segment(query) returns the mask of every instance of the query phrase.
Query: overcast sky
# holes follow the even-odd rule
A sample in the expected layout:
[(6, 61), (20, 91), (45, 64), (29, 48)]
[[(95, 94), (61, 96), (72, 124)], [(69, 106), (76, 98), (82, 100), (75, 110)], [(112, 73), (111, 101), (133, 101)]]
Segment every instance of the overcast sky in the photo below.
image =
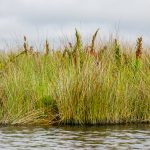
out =
[(39, 38), (40, 39), (47, 37), (54, 39), (66, 35), (70, 35), (74, 33), (74, 28), (76, 27), (84, 34), (90, 34), (98, 28), (102, 29), (100, 33), (104, 35), (110, 32), (116, 31), (122, 35), (127, 38), (134, 37), (141, 35), (148, 41), (150, 37), (150, 0), (0, 0), (0, 48), (9, 41), (15, 40), (21, 38), (25, 34), (31, 39)]

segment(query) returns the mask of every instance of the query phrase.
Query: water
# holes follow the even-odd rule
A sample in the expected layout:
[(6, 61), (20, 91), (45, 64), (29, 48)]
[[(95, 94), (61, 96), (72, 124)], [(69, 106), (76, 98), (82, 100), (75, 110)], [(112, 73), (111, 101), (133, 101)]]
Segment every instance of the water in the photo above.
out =
[(57, 149), (55, 150), (63, 149), (67, 150), (68, 149), (90, 149), (88, 150), (95, 149), (113, 149), (111, 150), (120, 149), (118, 150), (125, 149), (144, 149), (150, 150), (150, 125), (132, 125), (124, 126), (126, 125), (121, 125), (119, 126), (109, 126), (87, 127), (67, 127), (69, 126), (61, 127), (1, 127), (0, 130), (0, 149), (8, 149), (13, 150), (17, 149), (22, 150), (38, 150), (38, 149), (42, 150)]

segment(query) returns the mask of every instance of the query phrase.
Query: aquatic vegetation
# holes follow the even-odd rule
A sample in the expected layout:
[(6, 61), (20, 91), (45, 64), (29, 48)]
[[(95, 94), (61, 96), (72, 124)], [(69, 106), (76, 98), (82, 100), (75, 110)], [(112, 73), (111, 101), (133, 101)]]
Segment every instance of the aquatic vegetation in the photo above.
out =
[(11, 54), (11, 56), (1, 54), (0, 59), (0, 123), (5, 124), (87, 124), (106, 124), (146, 122), (150, 122), (150, 57), (148, 53), (146, 53), (142, 47), (142, 37), (138, 38), (136, 48), (135, 50), (131, 49), (128, 53), (126, 48), (121, 47), (121, 43), (118, 39), (114, 39), (104, 45), (95, 46), (95, 42), (99, 29), (94, 34), (91, 41), (90, 46), (83, 44), (80, 33), (76, 29), (75, 38), (76, 40), (74, 46), (71, 42), (61, 50), (54, 50), (52, 54), (50, 51), (49, 42), (46, 40), (43, 52), (35, 52), (32, 47), (28, 45), (27, 38), (25, 35), (23, 46), (18, 53)]

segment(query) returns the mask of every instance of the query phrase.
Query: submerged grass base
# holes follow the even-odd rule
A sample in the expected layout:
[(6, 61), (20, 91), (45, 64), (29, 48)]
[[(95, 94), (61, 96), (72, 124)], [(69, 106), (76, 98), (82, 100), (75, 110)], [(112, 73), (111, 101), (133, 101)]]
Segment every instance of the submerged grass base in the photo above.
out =
[(131, 48), (124, 47), (119, 44), (117, 40), (95, 47), (94, 43), (98, 30), (95, 33), (92, 40), (92, 46), (83, 46), (80, 34), (76, 31), (76, 41), (75, 46), (71, 43), (63, 49), (54, 51), (52, 52), (49, 47), (48, 41), (46, 41), (46, 50), (45, 54), (35, 52), (28, 48), (27, 44), (27, 40), (25, 37), (24, 49), (20, 54), (2, 55), (0, 61), (1, 66), (0, 79), (0, 124), (42, 124), (86, 124), (90, 125), (99, 124), (114, 124), (137, 123), (150, 123), (150, 55), (142, 50), (142, 40), (140, 37), (137, 42), (137, 47), (135, 51)]

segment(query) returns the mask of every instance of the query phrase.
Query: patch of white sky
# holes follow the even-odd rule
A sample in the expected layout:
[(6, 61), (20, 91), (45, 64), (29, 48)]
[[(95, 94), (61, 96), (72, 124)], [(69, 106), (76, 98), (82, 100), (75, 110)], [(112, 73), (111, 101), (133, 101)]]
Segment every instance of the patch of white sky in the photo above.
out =
[(100, 28), (100, 33), (99, 33), (102, 38), (108, 38), (111, 33), (117, 34), (122, 39), (130, 41), (135, 41), (138, 36), (143, 36), (145, 43), (149, 43), (150, 35), (149, 29), (150, 25), (150, 8), (150, 1), (148, 0), (109, 0), (37, 0), (0, 0), (0, 49), (3, 49), (10, 46), (12, 47), (18, 44), (18, 45), (22, 43), (23, 35), (26, 35), (31, 43), (38, 45), (42, 45), (43, 40), (47, 37), (52, 45), (59, 45), (65, 39), (73, 40), (75, 29), (76, 27), (82, 34), (85, 41), (89, 39), (93, 32), (98, 28)]

